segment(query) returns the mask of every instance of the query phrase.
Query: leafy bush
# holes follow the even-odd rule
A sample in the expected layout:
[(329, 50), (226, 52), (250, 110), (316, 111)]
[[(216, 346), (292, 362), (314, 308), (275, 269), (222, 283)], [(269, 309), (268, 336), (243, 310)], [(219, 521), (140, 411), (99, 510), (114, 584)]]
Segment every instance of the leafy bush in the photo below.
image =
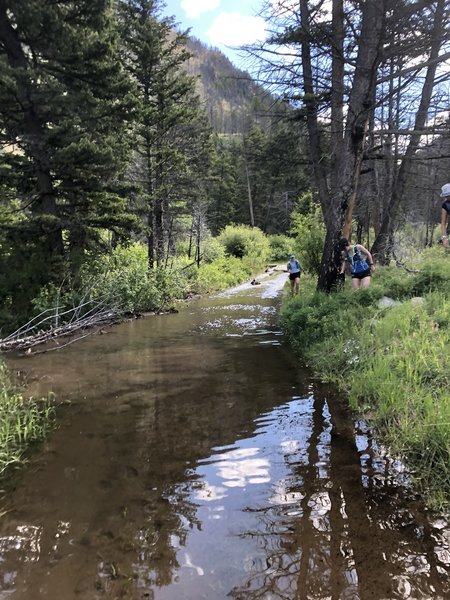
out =
[(203, 266), (198, 270), (195, 285), (195, 290), (200, 293), (205, 293), (219, 290), (236, 285), (248, 279), (250, 274), (246, 268), (242, 260), (233, 257), (216, 260), (212, 263)]
[(291, 214), (292, 223), (291, 232), (296, 238), (295, 245), (303, 270), (312, 274), (318, 275), (319, 273), (325, 235), (325, 228), (320, 208), (317, 204), (310, 202), (311, 207), (309, 212), (305, 214), (295, 211)]
[(275, 261), (287, 261), (289, 256), (293, 252), (292, 248), (293, 244), (293, 240), (285, 235), (269, 235), (269, 241), (271, 252), (271, 259)]
[(448, 291), (448, 283), (450, 279), (450, 262), (447, 257), (448, 252), (442, 248), (425, 249), (418, 258), (417, 252), (415, 260), (405, 265), (405, 269), (392, 266), (378, 270), (373, 282), (374, 288), (382, 290), (383, 294), (397, 300), (401, 300), (438, 291), (444, 292)]
[(246, 269), (248, 269), (250, 274), (255, 274), (263, 268), (267, 263), (270, 257), (270, 247), (269, 240), (261, 230), (243, 225), (230, 225), (225, 228), (218, 237), (219, 240), (223, 245), (228, 256), (243, 259)]
[(91, 297), (106, 297), (111, 304), (127, 311), (136, 312), (160, 309), (176, 297), (182, 296), (184, 289), (187, 285), (187, 279), (182, 277), (179, 270), (155, 268), (149, 274), (147, 264), (147, 248), (142, 244), (136, 243), (127, 247), (119, 246), (109, 255), (102, 256), (92, 263), (84, 267), (83, 274), (83, 287), (91, 290)]
[(204, 240), (202, 246), (202, 263), (206, 264), (210, 263), (216, 260), (224, 258), (225, 254), (225, 249), (222, 243), (217, 238), (213, 237), (209, 237)]

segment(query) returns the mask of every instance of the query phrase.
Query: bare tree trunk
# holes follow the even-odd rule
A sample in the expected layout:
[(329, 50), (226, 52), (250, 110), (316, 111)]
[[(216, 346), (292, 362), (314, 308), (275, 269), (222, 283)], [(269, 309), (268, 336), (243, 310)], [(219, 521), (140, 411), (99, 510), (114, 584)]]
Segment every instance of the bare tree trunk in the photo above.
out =
[(309, 148), (313, 173), (313, 177), (316, 183), (320, 202), (325, 222), (328, 226), (329, 216), (328, 206), (329, 194), (327, 179), (327, 171), (323, 159), (322, 141), (320, 131), (318, 124), (317, 105), (317, 101), (315, 96), (310, 44), (312, 39), (311, 26), (311, 18), (308, 4), (308, 0), (300, 0), (300, 11), (302, 30), (301, 54), (303, 73), (304, 103), (305, 106)]
[(188, 257), (190, 260), (192, 253), (193, 238), (194, 232), (194, 221), (195, 217), (193, 215), (192, 218), (190, 231), (189, 240), (188, 253)]
[(155, 190), (153, 205), (153, 231), (156, 259), (158, 266), (162, 265), (164, 256), (164, 224), (163, 195), (163, 186), (162, 159), (161, 142), (159, 139), (157, 143), (156, 160), (155, 181), (154, 192)]
[(338, 158), (343, 150), (344, 134), (344, 116), (343, 112), (344, 102), (344, 74), (345, 70), (344, 51), (345, 28), (344, 27), (344, 11), (343, 0), (333, 0), (332, 7), (332, 37), (333, 41), (332, 58), (332, 86), (331, 109), (331, 132), (330, 136), (331, 142), (331, 186), (334, 190), (337, 184), (338, 174)]
[(360, 39), (364, 41), (359, 45), (355, 71), (349, 102), (343, 148), (337, 162), (336, 186), (332, 188), (326, 224), (327, 229), (318, 282), (318, 290), (329, 291), (335, 287), (338, 277), (340, 258), (337, 244), (343, 228), (346, 214), (355, 194), (359, 179), (369, 117), (373, 106), (373, 91), (376, 84), (376, 77), (380, 56), (379, 50), (384, 38), (385, 4), (384, 0), (367, 0), (362, 7), (362, 21)]
[(255, 227), (254, 216), (253, 205), (251, 189), (249, 173), (246, 151), (245, 146), (244, 148), (244, 160), (246, 177), (248, 197), (249, 206), (250, 222), (251, 227)]
[(421, 95), (420, 105), (415, 120), (414, 131), (411, 136), (400, 167), (391, 198), (386, 211), (378, 234), (371, 249), (372, 254), (382, 263), (388, 264), (391, 250), (389, 242), (392, 238), (400, 204), (403, 197), (405, 188), (411, 165), (412, 160), (419, 146), (421, 138), (420, 131), (424, 129), (426, 122), (434, 85), (439, 53), (441, 47), (444, 29), (443, 18), (446, 0), (438, 0), (435, 12), (431, 48), (428, 67)]
[(147, 225), (148, 229), (147, 240), (147, 252), (148, 270), (151, 271), (154, 267), (154, 225), (153, 202), (153, 195), (154, 191), (153, 186), (152, 157), (152, 148), (150, 139), (146, 139), (145, 143), (146, 163), (146, 190), (148, 198), (147, 211)]
[(201, 267), (200, 266), (201, 256), (200, 249), (201, 251), (201, 212), (199, 211), (197, 223), (197, 227), (196, 248), (196, 252), (197, 268)]

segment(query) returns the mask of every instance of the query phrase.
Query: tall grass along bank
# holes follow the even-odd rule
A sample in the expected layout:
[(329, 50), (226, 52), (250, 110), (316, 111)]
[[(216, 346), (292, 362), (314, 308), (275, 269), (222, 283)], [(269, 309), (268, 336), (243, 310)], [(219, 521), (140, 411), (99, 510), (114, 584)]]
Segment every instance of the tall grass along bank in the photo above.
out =
[(4, 364), (0, 361), (0, 477), (4, 477), (12, 468), (22, 465), (25, 461), (26, 452), (31, 445), (44, 439), (54, 424), (54, 408), (49, 398), (37, 399), (23, 397), (17, 387), (11, 380), (11, 376)]
[(324, 378), (335, 381), (348, 392), (351, 407), (365, 414), (392, 450), (403, 457), (416, 484), (433, 505), (450, 507), (450, 378), (447, 360), (450, 338), (450, 260), (443, 250), (426, 251), (412, 274), (394, 267), (378, 269), (371, 288), (354, 290), (347, 287), (333, 294), (316, 293), (313, 282), (305, 280), (301, 295), (285, 302), (281, 315), (281, 324), (293, 346), (313, 369)]

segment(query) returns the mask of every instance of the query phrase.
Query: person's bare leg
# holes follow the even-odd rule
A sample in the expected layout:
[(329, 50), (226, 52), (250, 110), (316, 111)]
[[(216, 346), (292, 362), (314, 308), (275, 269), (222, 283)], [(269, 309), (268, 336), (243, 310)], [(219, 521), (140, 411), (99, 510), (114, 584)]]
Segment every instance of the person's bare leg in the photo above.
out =
[(371, 277), (369, 276), (370, 277), (366, 277), (361, 280), (361, 287), (366, 288), (370, 286), (371, 281)]
[(352, 287), (355, 288), (359, 288), (360, 286), (360, 280), (357, 278), (352, 278)]
[(299, 290), (300, 280), (301, 279), (297, 277), (294, 282), (294, 293), (297, 294), (298, 294)]

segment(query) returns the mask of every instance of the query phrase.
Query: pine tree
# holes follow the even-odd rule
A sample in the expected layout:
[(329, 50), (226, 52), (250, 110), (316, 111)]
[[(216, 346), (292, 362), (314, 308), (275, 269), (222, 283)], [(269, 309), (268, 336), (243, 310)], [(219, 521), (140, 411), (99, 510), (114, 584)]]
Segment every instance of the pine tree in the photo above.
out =
[(126, 128), (133, 106), (130, 83), (117, 58), (118, 46), (112, 0), (68, 0), (56, 3), (51, 0), (0, 0), (0, 123), (3, 171), (8, 176), (10, 194), (21, 203), (22, 218), (11, 227), (11, 235), (22, 240), (23, 245), (34, 244), (35, 251), (40, 257), (40, 273), (36, 286), (52, 281), (59, 283), (65, 274), (64, 265), (69, 263), (72, 273), (76, 274), (87, 250), (101, 243), (104, 229), (126, 236), (131, 225), (126, 209), (120, 180), (128, 154)]
[(136, 128), (135, 159), (130, 175), (140, 190), (136, 205), (147, 214), (149, 268), (153, 268), (155, 260), (159, 266), (163, 264), (173, 230), (174, 217), (181, 209), (178, 202), (184, 197), (183, 204), (185, 208), (187, 199), (195, 187), (187, 183), (189, 168), (193, 164), (192, 157), (198, 156), (198, 139), (208, 139), (209, 133), (201, 114), (193, 78), (181, 72), (180, 67), (189, 57), (186, 47), (186, 34), (175, 32), (173, 18), (161, 18), (159, 14), (160, 4), (157, 0), (121, 0), (118, 5), (121, 32), (124, 49), (124, 64), (136, 84), (139, 109), (139, 116)]

